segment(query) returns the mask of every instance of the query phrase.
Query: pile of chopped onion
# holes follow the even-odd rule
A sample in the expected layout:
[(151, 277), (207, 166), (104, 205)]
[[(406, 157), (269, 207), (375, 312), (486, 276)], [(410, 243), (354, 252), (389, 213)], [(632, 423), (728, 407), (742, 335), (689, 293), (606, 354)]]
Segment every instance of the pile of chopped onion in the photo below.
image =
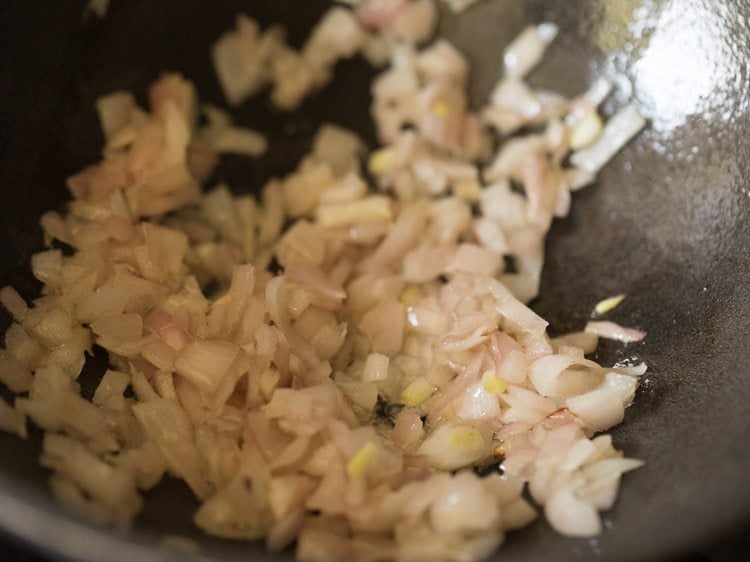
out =
[[(233, 194), (225, 184), (201, 190), (222, 152), (260, 158), (268, 146), (262, 134), (235, 125), (226, 111), (198, 104), (193, 84), (177, 74), (165, 74), (149, 88), (149, 108), (140, 108), (130, 92), (113, 92), (97, 102), (105, 143), (102, 160), (68, 179), (73, 199), (66, 213), (48, 212), (40, 220), (49, 249), (32, 256), (32, 272), (45, 288), (29, 306), (12, 287), (2, 288), (0, 301), (13, 317), (0, 358), (0, 382), (17, 396), (12, 405), (0, 399), (0, 428), (26, 438), (27, 418), (45, 431), (41, 463), (52, 471), (50, 489), (67, 508), (94, 521), (127, 527), (143, 505), (143, 495), (168, 473), (185, 481), (200, 504), (192, 520), (208, 534), (231, 539), (262, 540), (272, 552), (295, 543), (300, 560), (479, 560), (494, 552), (509, 531), (526, 525), (538, 516), (525, 488), (553, 528), (569, 536), (591, 537), (602, 531), (599, 512), (613, 507), (622, 475), (642, 464), (616, 450), (605, 430), (621, 422), (646, 367), (604, 367), (586, 358), (602, 336), (632, 343), (646, 334), (599, 319), (581, 331), (550, 340), (546, 321), (525, 305), (538, 294), (545, 236), (553, 218), (567, 216), (573, 191), (593, 182), (595, 174), (645, 123), (632, 105), (603, 123), (596, 108), (611, 88), (601, 81), (572, 101), (552, 92), (534, 90), (524, 81), (558, 31), (552, 23), (530, 26), (505, 50), (505, 72), (483, 109), (470, 109), (465, 94), (470, 69), (463, 55), (443, 38), (421, 47), (433, 34), (436, 7), (431, 0), (365, 0), (329, 9), (298, 52), (286, 44), (281, 26), (264, 29), (246, 14), (213, 45), (216, 72), (231, 106), (268, 87), (278, 108), (291, 109), (331, 79), (337, 59), (360, 55), (386, 67), (373, 84), (373, 114), (382, 146), (371, 151), (355, 133), (330, 124), (318, 130), (312, 150), (289, 176), (268, 182), (257, 197)], [(108, 351), (110, 365), (90, 401), (82, 397), (77, 379), (94, 344)], [(450, 7), (459, 11), (473, 2), (453, 0)], [(497, 146), (490, 128), (504, 140)]]

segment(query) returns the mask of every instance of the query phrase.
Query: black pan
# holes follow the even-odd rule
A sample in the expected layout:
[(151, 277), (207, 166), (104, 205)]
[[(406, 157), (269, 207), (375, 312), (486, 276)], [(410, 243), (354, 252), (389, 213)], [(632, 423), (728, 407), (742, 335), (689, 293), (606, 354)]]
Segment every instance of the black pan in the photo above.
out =
[[(649, 331), (645, 343), (632, 347), (603, 346), (597, 359), (608, 364), (634, 353), (646, 360), (651, 370), (622, 426), (613, 431), (616, 445), (648, 464), (624, 479), (621, 497), (613, 511), (605, 514), (606, 531), (594, 541), (558, 537), (542, 521), (511, 535), (497, 560), (595, 560), (658, 559), (676, 556), (743, 524), (750, 515), (750, 91), (750, 3), (744, 0), (570, 0), (482, 0), (459, 18), (444, 15), (440, 30), (474, 61), (472, 99), (478, 103), (498, 78), (502, 48), (526, 23), (551, 19), (562, 32), (531, 81), (573, 95), (599, 76), (621, 77), (609, 110), (634, 97), (651, 125), (603, 170), (598, 186), (576, 195), (571, 216), (554, 224), (548, 243), (542, 295), (533, 305), (559, 331), (581, 326), (596, 300), (623, 291), (630, 296), (612, 319)], [(207, 102), (222, 103), (207, 48), (242, 9), (265, 23), (286, 22), (297, 44), (327, 4), (316, 1), (113, 0), (109, 16), (102, 22), (82, 19), (84, 1), (1, 0), (0, 15), (0, 283), (15, 286), (29, 299), (39, 288), (28, 271), (29, 255), (43, 247), (36, 220), (44, 210), (61, 207), (67, 196), (64, 177), (97, 158), (101, 140), (93, 107), (96, 96), (120, 87), (139, 93), (164, 70), (179, 70), (195, 81)], [(129, 538), (73, 520), (56, 506), (45, 488), (46, 472), (36, 466), (41, 434), (35, 430), (27, 442), (0, 434), (0, 528), (55, 556), (96, 560), (152, 560), (166, 555), (153, 548), (162, 532), (194, 537), (206, 554), (229, 560), (268, 559), (259, 545), (218, 542), (202, 537), (189, 523), (196, 504), (184, 486), (170, 479), (147, 497), (147, 507)], [(354, 128), (373, 141), (367, 110), (371, 72), (362, 61), (341, 63), (335, 83), (292, 115), (272, 111), (264, 98), (246, 105), (239, 112), (240, 120), (271, 135), (271, 157), (257, 164), (227, 158), (218, 174), (239, 190), (257, 189), (267, 177), (288, 171), (308, 147), (312, 130), (324, 119)], [(87, 368), (87, 380), (95, 377), (103, 362), (98, 357)]]

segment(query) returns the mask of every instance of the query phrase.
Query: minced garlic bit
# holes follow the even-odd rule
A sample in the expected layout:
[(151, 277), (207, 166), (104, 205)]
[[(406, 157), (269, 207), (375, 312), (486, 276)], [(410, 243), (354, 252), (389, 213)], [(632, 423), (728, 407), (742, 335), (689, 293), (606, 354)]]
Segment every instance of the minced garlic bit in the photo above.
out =
[(383, 148), (372, 152), (369, 157), (367, 165), (367, 168), (370, 174), (374, 176), (380, 176), (389, 173), (394, 167), (397, 161), (395, 151), (389, 148)]
[(451, 444), (459, 450), (472, 451), (479, 448), (483, 448), (485, 444), (485, 440), (481, 434), (476, 428), (470, 426), (462, 425), (453, 427), (450, 432), (449, 437)]
[(465, 201), (471, 203), (479, 201), (481, 191), (481, 187), (478, 181), (474, 179), (468, 179), (455, 182), (453, 186), (453, 192), (456, 196)]
[(432, 105), (432, 111), (434, 115), (440, 119), (444, 119), (448, 117), (450, 111), (447, 103), (443, 100), (436, 100)]
[(431, 467), (441, 470), (455, 470), (478, 462), (492, 454), (490, 439), (485, 435), (478, 428), (468, 424), (456, 424), (448, 422), (434, 430), (427, 438), (418, 449), (417, 454), (423, 456)]
[(585, 148), (592, 144), (600, 135), (603, 129), (603, 122), (595, 109), (584, 113), (573, 125), (570, 138), (570, 147), (574, 150)]
[(363, 479), (367, 472), (368, 468), (372, 465), (373, 461), (377, 455), (377, 448), (373, 443), (368, 441), (348, 462), (346, 466), (346, 473), (350, 480), (359, 480)]
[(414, 305), (418, 302), (424, 297), (423, 293), (419, 287), (415, 285), (407, 285), (402, 292), (399, 298), (400, 302), (406, 307), (410, 307)]
[(595, 315), (602, 315), (607, 313), (613, 310), (623, 302), (626, 297), (626, 294), (620, 294), (615, 296), (607, 298), (603, 300), (596, 304), (594, 311)]
[(425, 401), (436, 391), (436, 387), (422, 377), (415, 380), (402, 391), (401, 395), (401, 399), (406, 406), (417, 406), (421, 404)]
[(497, 395), (505, 393), (507, 389), (507, 382), (497, 378), (494, 370), (489, 370), (484, 372), (481, 380), (483, 388), (486, 392)]

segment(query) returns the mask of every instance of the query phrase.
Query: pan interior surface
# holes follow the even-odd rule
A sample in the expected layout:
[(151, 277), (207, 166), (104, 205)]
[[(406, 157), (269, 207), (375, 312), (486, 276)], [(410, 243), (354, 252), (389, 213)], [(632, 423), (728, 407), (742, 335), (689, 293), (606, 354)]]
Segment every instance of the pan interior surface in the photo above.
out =
[[(750, 143), (750, 28), (747, 1), (651, 0), (557, 2), (553, 0), (481, 0), (457, 18), (444, 11), (439, 30), (472, 60), (471, 99), (481, 101), (499, 77), (503, 46), (528, 23), (550, 20), (560, 25), (560, 36), (531, 78), (532, 84), (576, 95), (600, 75), (615, 80), (616, 90), (604, 109), (609, 113), (633, 98), (651, 124), (601, 172), (597, 185), (575, 195), (571, 216), (554, 224), (548, 240), (542, 294), (532, 307), (559, 332), (582, 327), (597, 300), (626, 292), (628, 301), (611, 315), (613, 320), (648, 331), (647, 340), (638, 346), (601, 345), (597, 359), (607, 365), (636, 355), (647, 362), (650, 371), (622, 425), (613, 431), (614, 443), (628, 455), (646, 460), (645, 467), (625, 477), (617, 505), (605, 515), (605, 533), (594, 541), (559, 537), (542, 520), (509, 536), (498, 558), (508, 561), (555, 559), (654, 559), (681, 553), (731, 528), (750, 515), (750, 348)], [(43, 247), (38, 218), (45, 211), (65, 204), (64, 178), (97, 158), (102, 140), (93, 108), (96, 97), (116, 89), (130, 89), (142, 96), (148, 84), (166, 70), (177, 70), (196, 83), (204, 101), (225, 105), (210, 63), (209, 47), (242, 10), (264, 23), (286, 22), (292, 43), (301, 41), (328, 3), (230, 0), (214, 4), (192, 0), (113, 0), (108, 17), (101, 21), (81, 19), (85, 2), (25, 1), (6, 6), (0, 26), (3, 59), (0, 65), (0, 233), (1, 280), (31, 300), (40, 288), (29, 272), (29, 256)], [(169, 480), (146, 496), (146, 507), (130, 537), (75, 521), (54, 504), (37, 461), (41, 435), (34, 431), (27, 442), (0, 433), (0, 527), (51, 553), (81, 559), (146, 560), (161, 557), (152, 547), (163, 533), (193, 537), (206, 555), (225, 559), (292, 560), (290, 551), (271, 557), (257, 544), (226, 543), (202, 536), (189, 520), (197, 504), (183, 485)], [(254, 163), (226, 159), (218, 175), (239, 191), (257, 189), (267, 178), (290, 171), (307, 149), (316, 126), (328, 120), (356, 130), (374, 145), (374, 135), (369, 114), (369, 83), (375, 72), (359, 59), (338, 65), (335, 82), (291, 114), (272, 111), (264, 95), (240, 107), (237, 120), (269, 135), (270, 157)]]

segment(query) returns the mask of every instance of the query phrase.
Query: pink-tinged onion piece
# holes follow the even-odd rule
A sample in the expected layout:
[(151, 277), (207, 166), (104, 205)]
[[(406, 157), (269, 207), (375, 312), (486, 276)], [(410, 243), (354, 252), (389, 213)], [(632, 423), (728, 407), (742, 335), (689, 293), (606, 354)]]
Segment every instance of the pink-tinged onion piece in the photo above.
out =
[(599, 337), (616, 340), (625, 343), (637, 342), (642, 340), (646, 337), (647, 333), (636, 329), (622, 327), (614, 322), (606, 321), (592, 321), (587, 323), (585, 328), (585, 332), (593, 334)]

